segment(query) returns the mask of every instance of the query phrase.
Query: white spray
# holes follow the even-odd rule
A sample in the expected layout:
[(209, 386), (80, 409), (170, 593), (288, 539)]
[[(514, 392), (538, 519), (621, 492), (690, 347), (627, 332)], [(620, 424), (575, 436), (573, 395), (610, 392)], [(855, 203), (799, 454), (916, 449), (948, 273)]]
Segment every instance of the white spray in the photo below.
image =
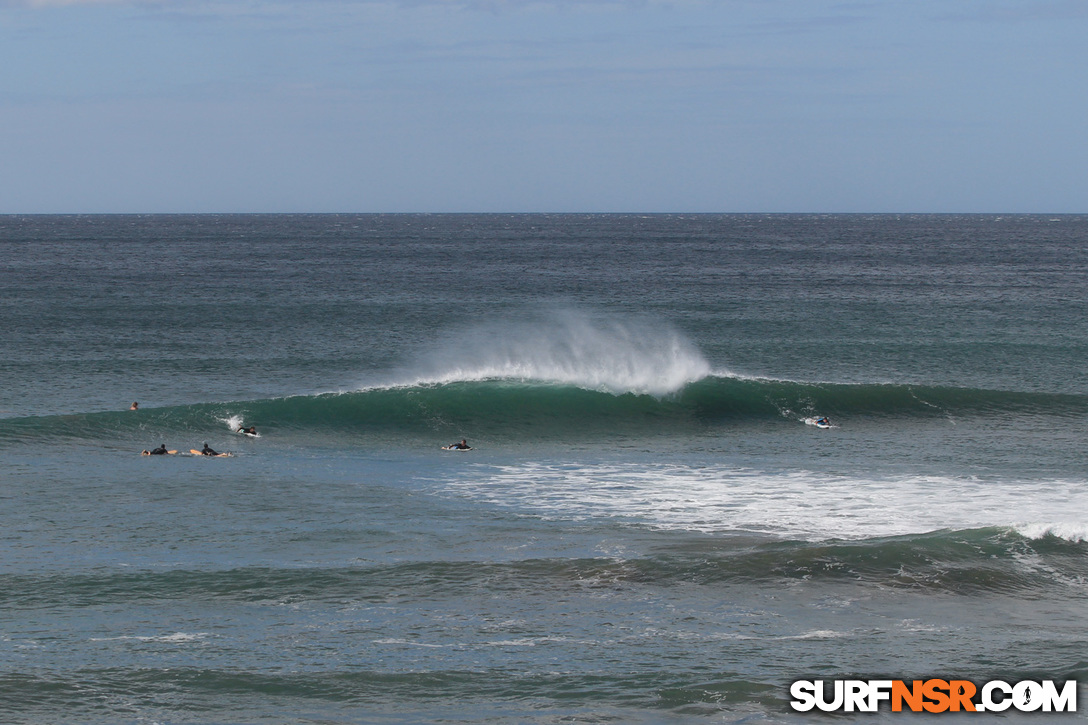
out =
[(666, 323), (649, 319), (606, 319), (571, 309), (551, 309), (516, 322), (483, 322), (458, 328), (443, 343), (427, 352), (414, 373), (410, 384), (487, 380), (515, 380), (567, 384), (589, 389), (620, 394), (629, 392), (662, 396), (677, 392), (685, 386), (710, 374), (710, 366), (698, 349), (681, 333)]

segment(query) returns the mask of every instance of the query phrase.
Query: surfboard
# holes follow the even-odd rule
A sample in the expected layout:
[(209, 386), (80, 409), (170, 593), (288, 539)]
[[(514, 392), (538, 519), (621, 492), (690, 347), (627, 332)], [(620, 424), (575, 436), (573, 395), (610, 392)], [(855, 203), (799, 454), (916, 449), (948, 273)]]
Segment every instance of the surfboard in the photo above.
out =
[(831, 427), (831, 425), (827, 423), (821, 422), (816, 418), (807, 418), (803, 421), (808, 425), (812, 425), (819, 428), (823, 429), (827, 429)]
[(208, 457), (232, 457), (234, 453), (228, 452), (219, 453), (214, 456), (205, 456), (200, 449), (190, 449), (190, 453), (197, 456)]
[(244, 430), (236, 431), (236, 432), (243, 435), (248, 437), (255, 438), (260, 437), (260, 433), (251, 433)]

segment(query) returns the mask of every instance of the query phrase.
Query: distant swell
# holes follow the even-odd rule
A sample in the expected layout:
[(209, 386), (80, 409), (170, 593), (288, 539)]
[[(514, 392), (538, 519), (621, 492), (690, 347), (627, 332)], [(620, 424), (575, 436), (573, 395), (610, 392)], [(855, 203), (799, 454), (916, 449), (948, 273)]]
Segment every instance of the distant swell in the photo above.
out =
[(73, 574), (64, 573), (0, 575), (0, 603), (8, 610), (60, 606), (74, 608), (175, 600), (250, 602), (274, 605), (296, 605), (308, 602), (379, 605), (442, 602), (453, 596), (499, 596), (532, 590), (562, 596), (577, 590), (669, 587), (681, 584), (713, 587), (735, 583), (836, 580), (865, 581), (883, 586), (939, 593), (976, 594), (984, 592), (1023, 593), (1031, 597), (1041, 588), (1083, 596), (1088, 589), (1088, 543), (1047, 536), (1031, 540), (1008, 528), (985, 528), (853, 541), (800, 542), (738, 537), (677, 539), (660, 555), (635, 558), (531, 559), (506, 562), (436, 560), (341, 568), (245, 568), (226, 570), (113, 571)]
[[(82, 715), (79, 722), (254, 722), (251, 712), (262, 711), (262, 722), (349, 722), (344, 718), (318, 719), (296, 716), (284, 721), (267, 714), (285, 702), (304, 713), (328, 703), (366, 708), (366, 712), (350, 722), (467, 722), (447, 716), (455, 708), (486, 699), (490, 722), (554, 722), (555, 717), (536, 719), (522, 715), (525, 702), (557, 702), (575, 712), (590, 708), (615, 713), (602, 721), (625, 722), (659, 722), (662, 717), (647, 719), (640, 709), (658, 710), (668, 715), (676, 707), (689, 714), (700, 705), (708, 716), (720, 714), (722, 698), (744, 703), (753, 699), (774, 703), (778, 692), (767, 683), (730, 672), (701, 673), (624, 671), (615, 673), (523, 672), (516, 668), (410, 669), (403, 671), (381, 671), (341, 665), (320, 671), (246, 670), (221, 662), (219, 666), (88, 668), (69, 672), (33, 671), (0, 674), (0, 711), (26, 716), (26, 722), (67, 722), (75, 709), (92, 710), (93, 716)], [(377, 641), (373, 648), (393, 654), (410, 645), (396, 641)], [(164, 714), (154, 718), (134, 718), (134, 701), (144, 709), (163, 708)], [(404, 709), (411, 713), (398, 720), (396, 713)], [(716, 679), (710, 687), (705, 680), (709, 675)], [(573, 715), (570, 721), (587, 721)], [(384, 714), (375, 718), (373, 709)]]
[(713, 376), (689, 383), (673, 394), (662, 396), (629, 392), (620, 394), (586, 389), (574, 385), (503, 379), (428, 384), (229, 403), (207, 403), (176, 407), (0, 420), (0, 442), (32, 442), (56, 439), (104, 440), (119, 436), (150, 441), (161, 433), (205, 435), (211, 430), (225, 430), (223, 421), (243, 422), (261, 429), (427, 434), (450, 429), (466, 430), (498, 440), (506, 436), (580, 437), (688, 430), (758, 421), (797, 421), (817, 413), (841, 421), (859, 417), (916, 418), (983, 416), (1082, 416), (1088, 413), (1088, 396), (888, 384), (823, 384)]

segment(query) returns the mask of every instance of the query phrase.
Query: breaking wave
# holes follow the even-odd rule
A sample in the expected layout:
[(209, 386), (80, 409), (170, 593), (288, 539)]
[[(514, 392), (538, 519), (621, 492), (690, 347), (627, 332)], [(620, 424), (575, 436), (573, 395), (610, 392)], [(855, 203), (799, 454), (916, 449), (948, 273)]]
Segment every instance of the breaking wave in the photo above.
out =
[(754, 421), (798, 421), (817, 412), (839, 420), (863, 417), (912, 418), (987, 416), (1082, 416), (1088, 413), (1088, 397), (1082, 396), (888, 384), (824, 384), (766, 380), (710, 375), (663, 396), (637, 392), (604, 392), (569, 383), (503, 378), (426, 382), (348, 392), (148, 409), (0, 419), (0, 442), (69, 439), (100, 440), (114, 435), (201, 431), (221, 427), (224, 421), (242, 421), (263, 431), (268, 428), (324, 431), (426, 433), (456, 428), (501, 438), (507, 435), (566, 436), (590, 437), (621, 432), (634, 435), (664, 430), (679, 432)]

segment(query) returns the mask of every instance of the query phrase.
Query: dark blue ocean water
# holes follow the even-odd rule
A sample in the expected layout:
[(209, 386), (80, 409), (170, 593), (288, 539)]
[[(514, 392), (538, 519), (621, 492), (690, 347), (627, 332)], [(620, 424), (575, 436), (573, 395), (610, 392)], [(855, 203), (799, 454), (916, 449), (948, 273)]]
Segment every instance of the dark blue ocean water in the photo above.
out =
[[(787, 690), (794, 679), (860, 678), (1088, 679), (1088, 472), (1083, 452), (1088, 425), (1088, 216), (623, 215), (0, 216), (0, 714), (11, 723), (586, 722), (796, 722)], [(233, 457), (192, 457), (204, 443)], [(831, 417), (830, 430), (805, 424), (818, 414)], [(161, 443), (179, 455), (141, 456)], [(440, 450), (465, 437), (473, 451)]]

